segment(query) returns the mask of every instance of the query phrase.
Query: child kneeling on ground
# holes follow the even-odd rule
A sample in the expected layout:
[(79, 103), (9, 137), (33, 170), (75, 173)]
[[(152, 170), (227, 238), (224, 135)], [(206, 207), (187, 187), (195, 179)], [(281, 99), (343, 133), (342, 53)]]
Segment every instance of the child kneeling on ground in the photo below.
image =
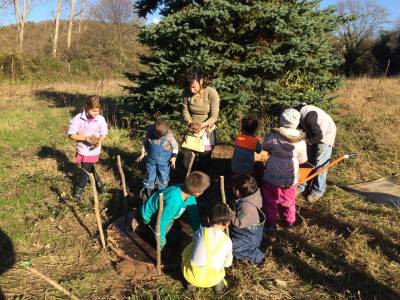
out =
[(162, 191), (154, 192), (141, 207), (141, 216), (144, 223), (149, 225), (154, 228), (156, 222), (159, 206), (159, 195), (162, 192), (164, 201), (160, 224), (160, 244), (162, 249), (166, 244), (166, 235), (171, 228), (175, 219), (179, 218), (184, 212), (187, 209), (189, 213), (189, 217), (193, 230), (195, 231), (199, 229), (201, 224), (198, 212), (196, 197), (199, 197), (210, 186), (210, 180), (209, 176), (201, 172), (197, 171), (191, 173), (186, 179), (184, 185), (177, 185), (168, 187)]
[(278, 212), (284, 220), (285, 225), (289, 226), (293, 225), (296, 219), (296, 208), (295, 204), (296, 196), (296, 185), (298, 181), (299, 164), (307, 162), (307, 152), (305, 140), (305, 133), (297, 129), (300, 121), (300, 113), (294, 109), (287, 109), (280, 116), (280, 128), (273, 128), (271, 133), (266, 136), (263, 143), (263, 149), (267, 151), (270, 156), (267, 162), (265, 171), (263, 187), (263, 206), (267, 219), (266, 231), (274, 231), (276, 228)]
[(231, 236), (233, 244), (233, 254), (235, 258), (247, 260), (254, 264), (258, 264), (262, 262), (264, 258), (264, 253), (259, 249), (263, 236), (265, 217), (261, 210), (262, 206), (262, 197), (256, 181), (251, 175), (239, 175), (233, 185), (233, 193), (238, 199), (234, 202), (235, 214), (232, 218)]
[(136, 161), (141, 162), (147, 154), (146, 163), (146, 177), (143, 183), (144, 188), (141, 192), (141, 197), (145, 199), (149, 196), (154, 188), (155, 182), (157, 177), (157, 184), (158, 190), (162, 190), (167, 187), (170, 177), (170, 164), (174, 169), (179, 146), (167, 122), (157, 119), (154, 123), (147, 128), (146, 135), (143, 142), (142, 151), (140, 156)]
[(225, 268), (231, 266), (232, 262), (232, 242), (228, 236), (224, 233), (224, 229), (228, 227), (231, 219), (232, 213), (228, 206), (224, 204), (217, 204), (212, 210), (210, 220), (210, 227), (204, 227), (194, 233), (193, 240), (184, 250), (182, 254), (182, 269), (183, 275), (188, 283), (188, 288), (193, 286), (203, 288), (207, 288), (214, 287), (214, 291), (221, 292), (227, 285), (225, 278)]

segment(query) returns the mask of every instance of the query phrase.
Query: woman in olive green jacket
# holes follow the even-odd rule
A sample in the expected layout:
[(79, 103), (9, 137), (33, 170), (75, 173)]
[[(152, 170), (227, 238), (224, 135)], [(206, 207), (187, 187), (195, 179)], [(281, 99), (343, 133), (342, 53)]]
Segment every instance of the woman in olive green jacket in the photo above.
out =
[(218, 118), (220, 99), (216, 90), (205, 83), (203, 75), (198, 72), (189, 71), (186, 77), (183, 107), (183, 116), (188, 133), (202, 133), (202, 139), (205, 151), (201, 152), (192, 151), (187, 149), (183, 149), (183, 163), (185, 168), (188, 169), (191, 164), (192, 157), (195, 157), (192, 168), (198, 170), (208, 173), (210, 168), (211, 158), (213, 148), (216, 142), (215, 129), (215, 124)]

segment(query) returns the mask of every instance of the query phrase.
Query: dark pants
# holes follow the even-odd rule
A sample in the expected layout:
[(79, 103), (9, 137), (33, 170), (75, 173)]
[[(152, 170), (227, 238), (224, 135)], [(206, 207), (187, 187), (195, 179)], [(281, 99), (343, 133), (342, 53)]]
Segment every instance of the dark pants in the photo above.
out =
[(195, 158), (192, 167), (191, 171), (200, 171), (205, 173), (208, 174), (210, 169), (212, 153), (212, 150), (201, 152), (196, 152), (191, 150), (185, 149), (182, 150), (183, 160), (183, 165), (186, 170), (188, 169), (190, 164), (191, 158), (193, 152), (195, 154)]
[(90, 163), (82, 162), (81, 164), (81, 168), (83, 168), (79, 171), (78, 178), (78, 182), (77, 184), (80, 188), (84, 189), (89, 179), (89, 177), (86, 172), (91, 173), (93, 173), (96, 183), (97, 188), (101, 187), (102, 185), (101, 179), (95, 169), (94, 163)]
[(264, 253), (259, 249), (263, 236), (263, 232), (264, 224), (261, 224), (257, 226), (248, 227), (244, 228), (240, 228), (233, 226), (231, 228), (231, 237), (233, 245), (233, 254), (235, 258), (240, 259), (244, 259), (249, 261), (254, 264), (261, 263), (264, 258)]

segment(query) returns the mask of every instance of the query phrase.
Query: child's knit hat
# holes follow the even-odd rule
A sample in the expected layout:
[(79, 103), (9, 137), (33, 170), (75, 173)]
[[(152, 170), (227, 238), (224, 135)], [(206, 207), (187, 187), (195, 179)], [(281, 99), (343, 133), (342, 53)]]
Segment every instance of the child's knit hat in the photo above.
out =
[(291, 108), (288, 108), (283, 111), (280, 117), (280, 123), (281, 127), (291, 128), (295, 129), (298, 127), (300, 120), (300, 112), (295, 109)]

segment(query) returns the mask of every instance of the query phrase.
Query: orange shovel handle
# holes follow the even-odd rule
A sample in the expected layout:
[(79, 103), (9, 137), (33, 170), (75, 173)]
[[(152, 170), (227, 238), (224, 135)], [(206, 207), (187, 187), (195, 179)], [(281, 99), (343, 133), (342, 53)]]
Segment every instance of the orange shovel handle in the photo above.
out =
[(314, 178), (331, 167), (332, 166), (342, 161), (342, 160), (350, 158), (351, 156), (355, 156), (355, 154), (346, 154), (330, 162), (330, 163), (323, 167), (319, 169), (314, 173), (313, 173), (306, 178), (298, 182), (297, 185), (300, 185)]

